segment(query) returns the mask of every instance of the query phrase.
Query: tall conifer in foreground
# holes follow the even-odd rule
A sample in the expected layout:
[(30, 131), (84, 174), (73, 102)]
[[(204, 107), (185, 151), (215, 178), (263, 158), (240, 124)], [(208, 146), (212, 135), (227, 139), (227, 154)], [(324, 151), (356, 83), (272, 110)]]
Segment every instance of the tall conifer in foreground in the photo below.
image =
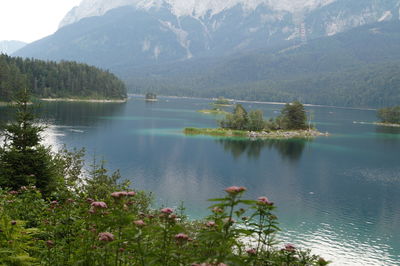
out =
[(41, 138), (40, 134), (45, 129), (41, 126), (35, 124), (35, 118), (30, 100), (29, 94), (26, 90), (19, 92), (15, 100), (15, 106), (16, 110), (15, 121), (4, 126), (2, 133), (4, 139), (0, 151), (0, 187), (6, 187), (14, 189), (18, 189), (22, 186), (33, 185), (39, 188), (45, 195), (49, 195), (52, 190), (56, 187), (57, 171), (57, 165), (51, 154), (50, 149), (40, 144)]

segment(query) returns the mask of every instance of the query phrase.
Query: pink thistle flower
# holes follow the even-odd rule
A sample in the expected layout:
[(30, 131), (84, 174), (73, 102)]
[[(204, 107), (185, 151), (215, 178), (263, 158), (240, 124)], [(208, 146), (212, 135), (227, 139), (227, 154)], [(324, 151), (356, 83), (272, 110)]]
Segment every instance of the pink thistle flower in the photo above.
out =
[(161, 209), (161, 212), (165, 214), (169, 214), (173, 213), (173, 209), (169, 208), (165, 208)]
[(247, 254), (251, 255), (255, 255), (257, 253), (256, 249), (252, 248), (250, 249), (248, 249), (246, 250)]
[(286, 244), (284, 248), (284, 250), (285, 250), (289, 252), (294, 252), (296, 248), (295, 247), (294, 245), (290, 244)]
[(73, 203), (76, 201), (74, 200), (70, 198), (69, 198), (65, 201), (68, 203)]
[(212, 210), (212, 212), (217, 213), (223, 213), (223, 209), (222, 209), (218, 207), (214, 207)]
[(50, 204), (54, 205), (58, 204), (58, 201), (55, 200), (50, 202), (52, 203)]
[(111, 193), (111, 196), (115, 198), (120, 198), (124, 196), (128, 196), (128, 192), (127, 192), (121, 191), (123, 192), (115, 192)]
[(213, 221), (208, 221), (206, 224), (207, 227), (213, 227), (217, 224)]
[(142, 220), (137, 220), (133, 222), (134, 224), (140, 227), (141, 227), (146, 225), (144, 221)]
[(91, 205), (92, 207), (97, 208), (108, 208), (107, 204), (104, 202), (92, 202)]
[(258, 203), (260, 205), (267, 205), (272, 206), (273, 204), (273, 202), (269, 201), (270, 200), (266, 197), (259, 197), (258, 200), (257, 204)]
[(86, 202), (90, 203), (90, 204), (94, 202), (94, 199), (90, 198), (86, 199)]
[(244, 187), (232, 186), (225, 189), (225, 190), (228, 194), (232, 195), (235, 195), (242, 192), (246, 191), (246, 188)]
[(175, 239), (178, 240), (187, 240), (189, 239), (188, 235), (187, 235), (183, 233), (178, 233), (180, 234), (175, 235)]
[(10, 191), (9, 194), (14, 195), (16, 195), (20, 193), (17, 191)]
[(132, 191), (126, 193), (128, 194), (126, 195), (131, 196), (135, 196), (136, 194), (136, 192)]
[(106, 232), (101, 232), (103, 233), (99, 233), (98, 238), (99, 241), (109, 242), (114, 241), (114, 235), (112, 233)]

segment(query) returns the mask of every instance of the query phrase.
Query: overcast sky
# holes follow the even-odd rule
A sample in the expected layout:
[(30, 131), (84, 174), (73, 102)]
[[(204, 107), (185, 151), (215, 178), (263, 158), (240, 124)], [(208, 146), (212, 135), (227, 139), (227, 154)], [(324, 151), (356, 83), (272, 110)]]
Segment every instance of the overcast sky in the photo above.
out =
[(0, 40), (15, 40), (27, 42), (31, 42), (40, 39), (53, 33), (57, 30), (59, 23), (68, 11), (80, 3), (81, 0), (0, 0)]

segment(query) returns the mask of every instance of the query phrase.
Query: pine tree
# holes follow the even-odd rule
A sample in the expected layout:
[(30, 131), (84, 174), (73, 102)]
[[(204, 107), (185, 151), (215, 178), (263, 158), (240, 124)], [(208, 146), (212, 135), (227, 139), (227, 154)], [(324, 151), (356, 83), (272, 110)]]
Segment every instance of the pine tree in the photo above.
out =
[(16, 114), (15, 121), (5, 126), (2, 133), (4, 139), (4, 143), (0, 150), (0, 186), (18, 190), (21, 186), (34, 185), (40, 189), (44, 195), (49, 195), (52, 190), (56, 188), (59, 177), (57, 169), (57, 164), (52, 155), (50, 149), (40, 144), (41, 139), (40, 135), (44, 128), (35, 124), (35, 117), (29, 100), (30, 98), (28, 92), (25, 90), (19, 93), (16, 99)]
[(297, 101), (294, 102), (288, 105), (287, 103), (281, 112), (281, 121), (282, 119), (284, 129), (294, 130), (303, 129), (307, 129), (307, 117), (303, 104)]

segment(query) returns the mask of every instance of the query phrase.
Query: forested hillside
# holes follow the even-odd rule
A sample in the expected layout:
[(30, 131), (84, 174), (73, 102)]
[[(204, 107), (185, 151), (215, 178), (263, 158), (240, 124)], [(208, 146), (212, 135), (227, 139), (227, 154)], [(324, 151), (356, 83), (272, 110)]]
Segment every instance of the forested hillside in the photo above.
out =
[(84, 64), (63, 61), (58, 63), (54, 62), (29, 59), (16, 58), (5, 55), (0, 55), (0, 101), (10, 101), (16, 91), (22, 88), (28, 88), (34, 96), (39, 97), (64, 98), (108, 99), (121, 99), (126, 98), (126, 88), (123, 82), (114, 75), (106, 71)]
[(134, 92), (144, 92), (150, 88), (159, 94), (180, 95), (211, 97), (221, 96), (238, 99), (286, 102), (296, 100), (309, 103), (343, 106), (376, 107), (396, 105), (400, 103), (400, 38), (400, 21), (372, 24), (330, 37), (311, 41), (307, 45), (287, 47), (282, 46), (268, 49), (233, 55), (218, 60), (214, 59), (193, 60), (185, 63), (177, 63), (148, 68), (142, 68), (123, 77), (127, 82), (128, 87), (132, 88)]

